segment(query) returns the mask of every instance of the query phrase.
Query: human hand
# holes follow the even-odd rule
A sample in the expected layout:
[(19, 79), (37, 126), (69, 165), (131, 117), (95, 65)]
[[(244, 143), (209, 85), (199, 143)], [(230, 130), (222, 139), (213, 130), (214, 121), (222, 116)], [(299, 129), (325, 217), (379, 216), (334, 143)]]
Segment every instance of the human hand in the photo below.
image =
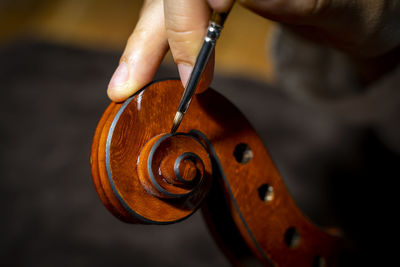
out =
[[(129, 38), (124, 52), (120, 60), (120, 63), (111, 80), (107, 92), (110, 99), (117, 102), (124, 100), (151, 81), (164, 56), (170, 47), (175, 63), (177, 64), (182, 83), (185, 84), (188, 79), (205, 35), (211, 13), (206, 0), (147, 0), (144, 4), (137, 24), (132, 34)], [(214, 55), (212, 55), (200, 81), (198, 91), (207, 89), (213, 77)]]
[[(184, 85), (189, 77), (208, 25), (210, 14), (210, 7), (221, 12), (226, 11), (234, 1), (232, 0), (146, 0), (140, 18), (132, 34), (129, 39), (119, 65), (110, 82), (108, 89), (108, 96), (114, 101), (122, 101), (151, 81), (166, 52), (170, 48), (175, 62), (178, 66), (179, 74)], [(321, 41), (338, 48), (355, 57), (364, 58), (378, 57), (400, 45), (400, 17), (399, 12), (400, 1), (389, 2), (381, 0), (358, 0), (354, 1), (340, 0), (237, 0), (244, 6), (264, 17), (283, 23), (299, 34), (317, 41)], [(199, 86), (200, 91), (208, 87), (212, 79), (214, 57), (212, 56), (203, 76)]]
[[(243, 5), (262, 16), (279, 22), (284, 24), (297, 33), (311, 39), (323, 42), (340, 49), (353, 56), (363, 58), (369, 58), (379, 56), (399, 46), (400, 42), (400, 1), (370, 0), (357, 0), (353, 1), (339, 0), (239, 0)], [(228, 0), (215, 0), (218, 1), (230, 1)]]

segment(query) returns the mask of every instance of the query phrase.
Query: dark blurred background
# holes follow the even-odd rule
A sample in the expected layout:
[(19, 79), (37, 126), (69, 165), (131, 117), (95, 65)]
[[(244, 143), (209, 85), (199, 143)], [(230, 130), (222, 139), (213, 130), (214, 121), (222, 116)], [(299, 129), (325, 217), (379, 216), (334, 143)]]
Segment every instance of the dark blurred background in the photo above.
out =
[[(0, 222), (0, 265), (35, 266), (145, 266), (230, 266), (217, 247), (198, 213), (183, 222), (167, 226), (128, 225), (117, 220), (104, 208), (97, 196), (91, 180), (89, 161), (91, 140), (99, 118), (109, 102), (106, 96), (106, 88), (127, 39), (135, 24), (142, 1), (116, 0), (73, 0), (26, 0), (8, 1), (0, 0), (0, 82), (2, 96), (0, 100), (1, 124), (0, 134), (1, 155), (0, 199), (2, 214)], [(274, 85), (274, 65), (268, 52), (271, 37), (277, 26), (235, 5), (217, 48), (216, 76), (212, 86), (236, 104), (250, 120), (268, 148), (294, 198), (306, 215), (319, 225), (325, 227), (340, 227), (360, 252), (361, 260), (354, 263), (375, 262), (387, 256), (393, 247), (386, 244), (386, 238), (395, 240), (396, 225), (393, 214), (397, 209), (397, 187), (394, 182), (399, 178), (399, 152), (389, 144), (383, 142), (372, 125), (347, 120), (331, 110), (294, 100)], [(155, 77), (161, 78), (178, 76), (169, 54)], [(393, 129), (398, 129), (399, 120), (393, 120)], [(244, 32), (239, 29), (251, 24)]]

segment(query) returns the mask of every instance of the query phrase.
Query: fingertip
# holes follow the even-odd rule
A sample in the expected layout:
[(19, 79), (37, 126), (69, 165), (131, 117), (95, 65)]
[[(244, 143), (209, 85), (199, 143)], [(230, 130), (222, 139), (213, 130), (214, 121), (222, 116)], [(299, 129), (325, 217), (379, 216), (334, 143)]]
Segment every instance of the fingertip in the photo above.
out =
[(178, 66), (178, 70), (181, 80), (183, 86), (186, 87), (186, 85), (192, 72), (193, 68), (194, 67), (188, 64), (179, 63), (177, 66)]
[(122, 102), (124, 101), (135, 93), (140, 89), (137, 85), (137, 84), (132, 81), (129, 81), (124, 84), (120, 86), (111, 87), (109, 86), (107, 90), (107, 94), (110, 99), (115, 102)]
[(210, 58), (206, 66), (200, 81), (196, 93), (201, 93), (207, 90), (210, 86), (213, 79), (214, 73), (214, 72), (215, 52), (215, 50), (210, 57)]
[(109, 83), (109, 87), (113, 88), (116, 87), (121, 87), (125, 85), (128, 81), (129, 77), (129, 70), (128, 65), (124, 62), (122, 61), (118, 66), (114, 73), (113, 74), (111, 79)]
[(153, 77), (163, 58), (168, 48), (168, 44), (165, 27), (163, 1), (159, 0), (157, 1), (146, 1), (141, 12), (141, 14), (133, 32), (129, 38), (118, 67), (112, 77), (107, 89), (107, 94), (110, 99), (115, 102), (122, 102), (134, 94), (153, 79)]
[[(211, 84), (214, 75), (215, 57), (215, 49), (210, 56), (202, 75), (197, 88), (196, 93), (201, 93), (208, 89)], [(178, 63), (178, 69), (182, 84), (185, 88), (188, 81), (193, 70), (193, 66), (183, 63)]]
[(208, 2), (210, 6), (214, 11), (221, 12), (226, 12), (230, 9), (233, 4), (233, 0), (208, 0)]

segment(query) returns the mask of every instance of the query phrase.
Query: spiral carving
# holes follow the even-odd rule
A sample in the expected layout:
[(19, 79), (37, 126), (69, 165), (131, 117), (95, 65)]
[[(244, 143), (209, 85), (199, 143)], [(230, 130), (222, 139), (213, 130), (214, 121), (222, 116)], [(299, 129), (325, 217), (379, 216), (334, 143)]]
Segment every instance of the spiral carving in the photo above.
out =
[[(169, 224), (183, 220), (192, 214), (200, 205), (208, 192), (211, 193), (204, 206), (203, 212), (212, 232), (219, 235), (218, 239), (226, 250), (233, 249), (228, 255), (239, 261), (248, 257), (245, 246), (266, 265), (288, 266), (335, 265), (342, 248), (342, 240), (318, 229), (297, 208), (260, 139), (241, 113), (223, 97), (211, 89), (194, 97), (179, 130), (190, 133), (167, 134), (157, 135), (169, 130), (184, 89), (180, 80), (152, 83), (123, 103), (112, 103), (104, 113), (98, 125), (93, 142), (91, 156), (91, 164), (93, 180), (99, 196), (108, 209), (118, 218), (127, 222), (150, 224)], [(218, 181), (212, 182), (212, 176), (218, 177)]]
[[(179, 156), (176, 160), (174, 164), (174, 173), (177, 180), (183, 185), (190, 186), (196, 184), (198, 180), (203, 178), (204, 172), (204, 164), (199, 156), (191, 152), (185, 152)], [(162, 169), (161, 170), (163, 173)]]
[[(195, 138), (187, 134), (182, 133), (159, 135), (151, 139), (143, 148), (139, 156), (138, 173), (139, 180), (148, 193), (160, 198), (167, 199), (172, 199), (189, 198), (192, 194), (201, 193), (204, 189), (204, 180), (211, 176), (211, 163), (207, 152), (202, 144)], [(192, 203), (192, 205), (197, 205), (197, 203)]]

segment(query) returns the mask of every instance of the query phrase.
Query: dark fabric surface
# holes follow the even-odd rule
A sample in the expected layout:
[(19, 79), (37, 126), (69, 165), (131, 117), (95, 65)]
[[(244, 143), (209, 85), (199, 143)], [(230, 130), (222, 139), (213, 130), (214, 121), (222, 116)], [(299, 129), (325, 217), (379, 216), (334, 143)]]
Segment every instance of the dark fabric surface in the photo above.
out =
[[(90, 176), (89, 157), (91, 141), (97, 122), (108, 103), (105, 92), (106, 86), (119, 58), (118, 54), (82, 50), (32, 42), (22, 42), (0, 49), (0, 78), (2, 95), (0, 108), (1, 162), (0, 197), (2, 216), (0, 223), (0, 250), (1, 264), (34, 266), (229, 266), (228, 262), (214, 243), (200, 215), (196, 214), (184, 222), (167, 226), (128, 225), (117, 220), (103, 207), (95, 192)], [(238, 77), (217, 77), (212, 85), (234, 102), (250, 120), (267, 146), (296, 201), (309, 217), (323, 226), (339, 225), (344, 229), (346, 235), (355, 241), (364, 256), (376, 249), (388, 235), (393, 237), (393, 211), (396, 207), (394, 180), (399, 177), (399, 155), (382, 144), (368, 125), (353, 125), (330, 113), (292, 101), (281, 92), (264, 84)], [(175, 67), (162, 66), (157, 74), (159, 78), (176, 76)], [(371, 260), (378, 260), (383, 249), (376, 252)]]

